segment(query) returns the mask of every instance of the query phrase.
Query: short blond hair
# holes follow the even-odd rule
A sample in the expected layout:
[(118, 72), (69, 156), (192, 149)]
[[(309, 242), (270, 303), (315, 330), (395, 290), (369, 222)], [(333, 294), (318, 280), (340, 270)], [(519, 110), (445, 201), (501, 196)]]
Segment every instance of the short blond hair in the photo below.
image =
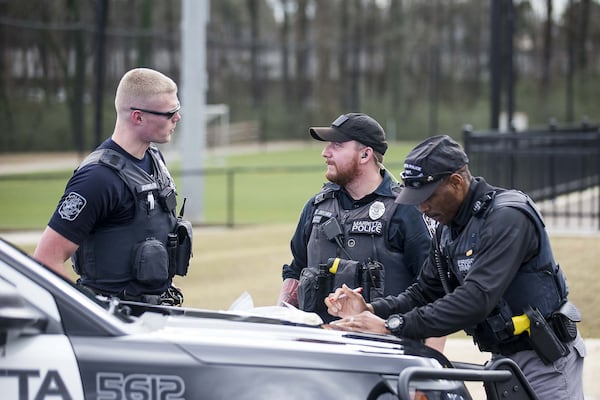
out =
[(116, 91), (115, 100), (115, 107), (118, 113), (121, 110), (127, 110), (131, 107), (147, 107), (158, 96), (167, 93), (172, 93), (177, 92), (177, 85), (173, 80), (160, 72), (147, 68), (135, 68), (124, 74), (119, 83)]

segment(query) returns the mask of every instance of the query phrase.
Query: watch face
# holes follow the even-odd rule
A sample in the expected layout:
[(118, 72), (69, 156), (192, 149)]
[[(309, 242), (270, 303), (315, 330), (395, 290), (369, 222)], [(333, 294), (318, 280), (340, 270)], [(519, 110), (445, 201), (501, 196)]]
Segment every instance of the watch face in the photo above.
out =
[(403, 320), (403, 318), (397, 315), (392, 315), (394, 316), (389, 317), (387, 321), (387, 326), (389, 330), (393, 331), (401, 327)]

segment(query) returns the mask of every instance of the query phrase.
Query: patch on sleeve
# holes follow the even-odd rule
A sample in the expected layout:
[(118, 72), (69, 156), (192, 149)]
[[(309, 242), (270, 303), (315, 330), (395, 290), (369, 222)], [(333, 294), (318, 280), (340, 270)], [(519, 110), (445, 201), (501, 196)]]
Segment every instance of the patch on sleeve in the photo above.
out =
[(65, 198), (60, 206), (58, 211), (60, 215), (63, 219), (71, 221), (75, 220), (85, 206), (87, 202), (87, 200), (76, 192), (70, 192)]

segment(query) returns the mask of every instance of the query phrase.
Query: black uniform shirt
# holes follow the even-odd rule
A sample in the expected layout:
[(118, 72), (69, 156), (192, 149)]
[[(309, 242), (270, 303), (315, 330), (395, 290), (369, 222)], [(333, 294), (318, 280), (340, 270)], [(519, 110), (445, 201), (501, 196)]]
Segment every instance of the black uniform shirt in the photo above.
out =
[[(77, 170), (67, 183), (64, 193), (57, 207), (48, 224), (54, 230), (76, 244), (81, 244), (88, 234), (99, 226), (112, 226), (124, 224), (133, 219), (135, 209), (135, 205), (132, 193), (123, 181), (112, 168), (103, 165), (91, 164)], [(129, 158), (148, 173), (152, 173), (152, 165), (151, 156), (146, 152), (145, 156), (141, 161), (128, 153), (109, 138), (97, 148), (112, 149)]]

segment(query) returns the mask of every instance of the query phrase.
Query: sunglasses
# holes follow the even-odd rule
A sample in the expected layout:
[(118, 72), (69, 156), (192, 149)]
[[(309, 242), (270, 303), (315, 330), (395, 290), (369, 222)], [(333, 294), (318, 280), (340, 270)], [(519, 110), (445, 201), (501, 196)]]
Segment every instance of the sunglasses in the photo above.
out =
[(171, 119), (172, 119), (175, 114), (180, 111), (180, 105), (178, 104), (176, 108), (174, 110), (166, 112), (162, 112), (144, 109), (140, 108), (130, 107), (130, 110), (135, 111), (139, 111), (149, 113), (154, 115), (163, 116), (170, 120)]
[(400, 175), (403, 182), (404, 186), (413, 188), (418, 189), (427, 184), (435, 182), (443, 178), (452, 174), (454, 172), (449, 171), (433, 175), (409, 176), (406, 175), (404, 170)]

